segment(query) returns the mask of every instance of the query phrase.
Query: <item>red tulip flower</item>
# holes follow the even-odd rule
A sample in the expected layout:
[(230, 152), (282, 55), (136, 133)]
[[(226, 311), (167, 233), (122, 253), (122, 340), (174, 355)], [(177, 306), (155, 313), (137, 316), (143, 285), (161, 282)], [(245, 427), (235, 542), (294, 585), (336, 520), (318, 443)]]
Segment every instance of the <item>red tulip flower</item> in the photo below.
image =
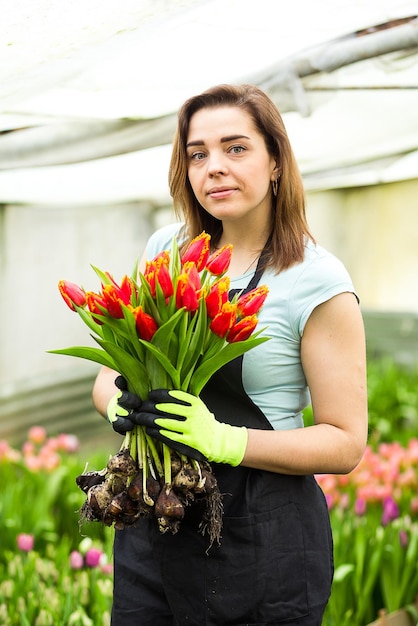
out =
[(75, 305), (79, 307), (84, 307), (86, 303), (86, 294), (84, 290), (73, 282), (63, 280), (59, 280), (58, 287), (60, 292), (64, 300), (71, 310), (76, 311)]
[(112, 285), (105, 285), (102, 291), (103, 299), (105, 303), (105, 307), (107, 311), (110, 316), (117, 319), (121, 319), (124, 317), (122, 305), (124, 304), (123, 300), (119, 297), (119, 293), (117, 289)]
[[(182, 256), (175, 238), (170, 249), (161, 252), (145, 264), (145, 272), (135, 267), (130, 279), (125, 275), (119, 285), (109, 273), (92, 266), (100, 281), (98, 292), (85, 292), (73, 283), (60, 281), (60, 290), (68, 306), (77, 313), (90, 330), (90, 335), (97, 345), (75, 346), (50, 352), (88, 359), (120, 374), (126, 382), (129, 392), (146, 399), (151, 390), (162, 389), (184, 390), (198, 397), (213, 374), (227, 363), (267, 340), (258, 333), (250, 337), (257, 323), (256, 311), (262, 306), (267, 293), (267, 288), (259, 288), (241, 298), (236, 296), (229, 302), (230, 279), (226, 274), (231, 261), (232, 245), (225, 245), (210, 256), (210, 236), (204, 232), (190, 242)], [(160, 532), (176, 532), (184, 512), (184, 505), (175, 517), (160, 519), (161, 501), (159, 491), (167, 500), (167, 494), (175, 497), (172, 464), (175, 452), (168, 443), (152, 440), (152, 435), (139, 423), (125, 434), (119, 454), (113, 456), (102, 471), (83, 473), (76, 482), (88, 497), (81, 510), (81, 519), (94, 519), (117, 528), (122, 518), (126, 524), (136, 520), (146, 503), (150, 516), (155, 516)], [(94, 568), (101, 565), (101, 551), (92, 547), (86, 554), (76, 551), (71, 552), (70, 563), (73, 569), (86, 567)], [(222, 510), (217, 510), (216, 497), (212, 502), (213, 515), (206, 521), (211, 542), (218, 539)], [(33, 545), (33, 538), (22, 539), (18, 542), (21, 550), (30, 551)], [(107, 499), (89, 490), (103, 487), (113, 500), (110, 507)], [(112, 477), (120, 472), (122, 480), (114, 482)], [(199, 464), (196, 469), (200, 475), (200, 461), (192, 461)], [(126, 490), (128, 484), (130, 493), (128, 498)], [(52, 467), (48, 457), (48, 470)], [(26, 454), (26, 465), (30, 457)]]
[(103, 321), (99, 318), (99, 319), (95, 316), (104, 316), (103, 308), (106, 309), (106, 302), (103, 297), (103, 296), (94, 292), (86, 292), (86, 301), (89, 311), (94, 315), (93, 320), (102, 325)]
[(152, 261), (146, 263), (146, 268), (144, 274), (145, 278), (149, 284), (152, 297), (154, 298), (156, 294), (156, 281), (160, 285), (163, 295), (167, 299), (173, 295), (173, 285), (170, 273), (168, 267), (168, 262), (163, 261), (164, 257), (161, 255)]
[(209, 258), (206, 264), (206, 269), (212, 274), (218, 276), (226, 272), (230, 264), (231, 259), (232, 255), (232, 250), (233, 246), (231, 244), (227, 244), (218, 250), (215, 251)]
[(116, 283), (111, 275), (107, 273), (108, 278), (112, 281), (110, 283), (102, 286), (102, 298), (104, 302), (104, 306), (110, 316), (117, 319), (121, 319), (124, 317), (123, 310), (123, 305), (127, 306), (130, 302), (133, 288), (131, 279), (127, 276), (124, 276), (120, 286)]
[(117, 295), (118, 299), (120, 299), (123, 303), (127, 305), (130, 301), (132, 293), (133, 286), (132, 284), (132, 280), (126, 275), (123, 277), (120, 285), (120, 287), (116, 282), (112, 276), (107, 272), (105, 273), (111, 281), (114, 290)]
[(226, 337), (232, 327), (235, 323), (236, 317), (236, 305), (229, 302), (226, 302), (222, 307), (221, 311), (214, 317), (210, 324), (210, 328), (214, 334), (222, 338)]
[(252, 290), (246, 294), (240, 297), (237, 302), (237, 307), (241, 318), (257, 314), (263, 305), (266, 298), (268, 294), (268, 288), (265, 284)]
[(184, 264), (182, 273), (178, 277), (176, 293), (176, 305), (177, 309), (184, 308), (188, 311), (193, 312), (199, 308), (199, 301), (201, 286), (200, 277), (196, 266), (194, 262), (189, 261)]
[[(100, 290), (86, 292), (73, 283), (60, 281), (60, 290), (68, 306), (77, 312), (89, 329), (98, 346), (76, 346), (51, 352), (76, 356), (96, 362), (120, 373), (128, 383), (129, 391), (146, 398), (150, 390), (161, 388), (186, 390), (197, 396), (212, 375), (224, 364), (267, 340), (258, 333), (252, 335), (258, 320), (257, 312), (263, 304), (267, 294), (267, 287), (259, 287), (244, 296), (229, 300), (230, 279), (227, 275), (232, 255), (232, 245), (226, 245), (210, 255), (211, 236), (203, 232), (189, 243), (181, 253), (176, 238), (169, 250), (164, 250), (145, 263), (145, 270), (139, 271), (136, 265), (130, 279), (126, 274), (119, 285), (110, 273), (92, 266), (100, 281)], [(133, 441), (139, 443), (135, 437), (127, 438), (125, 443), (128, 449)], [(141, 440), (141, 428), (137, 433)]]
[(207, 312), (210, 319), (213, 319), (221, 310), (223, 306), (228, 300), (228, 292), (230, 284), (230, 281), (228, 277), (224, 277), (216, 282), (211, 288), (208, 294), (205, 299)]
[(150, 341), (157, 330), (158, 326), (156, 322), (152, 316), (144, 312), (142, 306), (139, 306), (131, 310), (134, 315), (136, 326), (137, 331), (140, 338), (146, 341)]
[(232, 343), (247, 340), (253, 332), (256, 326), (257, 326), (258, 320), (256, 315), (252, 315), (242, 319), (232, 326), (228, 333), (226, 337), (227, 342)]
[(182, 255), (181, 261), (183, 265), (190, 261), (195, 262), (198, 272), (202, 271), (204, 269), (210, 253), (210, 235), (204, 232), (201, 233), (201, 234), (192, 240), (183, 256)]

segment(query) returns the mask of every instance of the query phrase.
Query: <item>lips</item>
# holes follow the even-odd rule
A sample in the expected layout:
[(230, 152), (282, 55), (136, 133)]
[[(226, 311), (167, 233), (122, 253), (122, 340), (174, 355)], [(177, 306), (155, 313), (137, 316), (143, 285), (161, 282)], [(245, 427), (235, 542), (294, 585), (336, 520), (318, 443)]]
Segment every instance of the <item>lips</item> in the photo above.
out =
[(230, 196), (236, 191), (236, 187), (215, 187), (210, 189), (207, 193), (211, 198), (219, 199), (221, 198), (225, 198)]

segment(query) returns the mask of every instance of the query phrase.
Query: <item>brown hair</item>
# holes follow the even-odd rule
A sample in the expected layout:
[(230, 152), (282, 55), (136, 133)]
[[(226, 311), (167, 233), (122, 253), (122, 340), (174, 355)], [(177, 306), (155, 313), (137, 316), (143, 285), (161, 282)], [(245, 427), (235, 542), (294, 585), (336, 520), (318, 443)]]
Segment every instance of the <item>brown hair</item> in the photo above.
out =
[(186, 147), (190, 121), (194, 113), (202, 109), (223, 106), (233, 106), (242, 108), (248, 112), (265, 141), (268, 152), (275, 158), (281, 175), (277, 196), (272, 195), (273, 227), (268, 245), (266, 265), (279, 271), (303, 260), (306, 237), (313, 239), (308, 227), (305, 210), (305, 197), (302, 180), (287, 134), (282, 118), (276, 106), (264, 92), (255, 86), (249, 85), (218, 85), (207, 90), (199, 95), (189, 98), (180, 109), (178, 115), (178, 126), (174, 139), (169, 174), (169, 185), (177, 216), (183, 215), (186, 225), (184, 233), (187, 239), (186, 244), (204, 230), (211, 235), (212, 242), (216, 245), (222, 233), (222, 223), (207, 212), (196, 199), (188, 178), (188, 165)]

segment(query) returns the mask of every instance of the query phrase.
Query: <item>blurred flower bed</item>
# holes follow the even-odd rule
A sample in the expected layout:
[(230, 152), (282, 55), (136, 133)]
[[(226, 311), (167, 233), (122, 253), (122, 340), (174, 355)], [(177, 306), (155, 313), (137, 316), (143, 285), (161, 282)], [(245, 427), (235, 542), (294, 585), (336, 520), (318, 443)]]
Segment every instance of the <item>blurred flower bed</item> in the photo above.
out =
[(325, 626), (364, 626), (376, 618), (380, 609), (385, 608), (389, 612), (412, 605), (418, 593), (418, 439), (411, 439), (405, 447), (397, 442), (380, 444), (375, 451), (368, 447), (361, 463), (349, 476), (323, 475), (316, 477), (326, 496), (330, 510), (335, 550), (335, 574), (332, 593), (324, 622)]
[[(0, 504), (1, 543), (0, 560), (0, 625), (8, 626), (108, 626), (110, 622), (110, 610), (112, 598), (112, 530), (91, 525), (80, 527), (78, 512), (84, 497), (75, 486), (75, 477), (80, 471), (82, 462), (78, 453), (79, 443), (74, 435), (61, 434), (56, 437), (48, 437), (43, 427), (33, 426), (20, 450), (13, 449), (6, 441), (0, 441), (0, 473), (2, 488)], [(91, 462), (102, 463), (109, 453), (104, 451)]]
[(369, 428), (369, 444), (362, 460), (356, 469), (348, 475), (318, 475), (317, 479), (325, 494), (329, 506), (334, 539), (335, 573), (331, 597), (324, 617), (323, 626), (365, 626), (376, 619), (382, 608), (389, 612), (406, 607), (416, 623), (418, 618), (414, 602), (418, 593), (418, 370), (399, 366), (389, 360), (369, 360), (368, 367)]
[[(0, 625), (8, 626), (109, 626), (112, 595), (112, 553), (113, 529), (99, 524), (80, 524), (78, 512), (85, 496), (75, 485), (75, 477), (85, 469), (75, 436), (64, 434), (49, 438), (43, 428), (34, 426), (19, 450), (0, 440), (0, 474), (2, 486), (0, 505), (1, 540), (0, 561)], [(418, 593), (418, 371), (405, 370), (388, 361), (369, 362), (369, 396), (370, 428), (369, 445), (359, 466), (348, 476), (317, 475), (328, 502), (334, 535), (335, 555), (335, 576), (331, 597), (322, 626), (365, 626), (377, 617), (380, 609), (394, 610), (412, 605)], [(89, 455), (89, 468), (103, 467), (112, 451), (104, 450)]]

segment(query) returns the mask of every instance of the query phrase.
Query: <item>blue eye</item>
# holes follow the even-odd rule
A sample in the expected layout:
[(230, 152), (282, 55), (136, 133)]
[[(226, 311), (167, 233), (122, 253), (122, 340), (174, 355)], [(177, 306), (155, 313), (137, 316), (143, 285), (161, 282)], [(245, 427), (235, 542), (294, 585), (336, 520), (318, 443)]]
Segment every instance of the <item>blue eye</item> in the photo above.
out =
[(198, 151), (200, 152), (195, 152), (190, 155), (190, 159), (193, 160), (198, 161), (203, 159), (204, 157), (205, 159), (205, 153)]
[(240, 145), (235, 145), (237, 146), (233, 146), (230, 148), (230, 152), (234, 154), (239, 154), (246, 150), (245, 149), (244, 147)]

